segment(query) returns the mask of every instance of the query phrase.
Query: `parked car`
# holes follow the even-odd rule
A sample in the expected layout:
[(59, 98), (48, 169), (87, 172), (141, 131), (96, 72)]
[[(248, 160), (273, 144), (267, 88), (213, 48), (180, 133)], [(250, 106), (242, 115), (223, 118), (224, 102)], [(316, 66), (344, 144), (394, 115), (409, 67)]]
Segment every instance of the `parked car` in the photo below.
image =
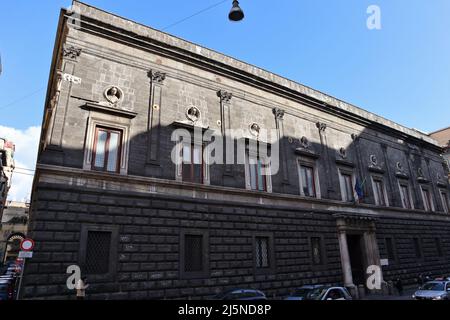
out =
[(0, 301), (8, 300), (12, 300), (13, 298), (14, 292), (14, 288), (13, 283), (11, 280), (7, 279), (1, 280), (0, 278)]
[(250, 289), (233, 289), (217, 295), (214, 298), (214, 300), (251, 300), (255, 301), (260, 300), (267, 300), (267, 299), (266, 295), (262, 292), (258, 290)]
[(295, 290), (294, 291), (291, 295), (285, 298), (285, 300), (293, 301), (306, 300), (308, 296), (314, 289), (319, 288), (324, 286), (322, 285), (305, 285)]
[(351, 296), (345, 287), (329, 286), (319, 286), (311, 291), (308, 295), (306, 299), (307, 300), (352, 300)]
[(450, 281), (429, 281), (422, 286), (413, 294), (412, 298), (416, 300), (450, 300)]

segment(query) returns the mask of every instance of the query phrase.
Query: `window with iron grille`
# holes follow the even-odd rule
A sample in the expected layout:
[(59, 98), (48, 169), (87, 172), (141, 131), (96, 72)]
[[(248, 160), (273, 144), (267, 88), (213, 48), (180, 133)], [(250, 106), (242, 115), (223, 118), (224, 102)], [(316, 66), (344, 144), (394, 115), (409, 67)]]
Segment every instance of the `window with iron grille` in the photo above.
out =
[(312, 237), (311, 240), (312, 260), (313, 264), (315, 265), (319, 265), (323, 264), (322, 244), (322, 239), (319, 237)]
[(88, 231), (87, 236), (86, 254), (85, 265), (85, 272), (88, 274), (105, 274), (109, 272), (110, 255), (111, 243), (111, 232), (92, 231)]
[(269, 237), (256, 237), (255, 240), (255, 252), (256, 268), (269, 268), (270, 266), (270, 256), (269, 249), (270, 241)]
[(387, 238), (385, 239), (386, 245), (386, 249), (387, 257), (390, 263), (391, 262), (395, 262), (396, 259), (395, 254), (394, 243), (392, 238)]
[(419, 238), (413, 238), (414, 249), (415, 251), (416, 258), (421, 259), (422, 257), (422, 250), (420, 240)]
[(200, 272), (204, 271), (203, 258), (203, 235), (185, 235), (184, 244), (184, 272)]
[(443, 257), (443, 252), (442, 248), (441, 239), (439, 238), (435, 238), (435, 243), (438, 256), (439, 257)]

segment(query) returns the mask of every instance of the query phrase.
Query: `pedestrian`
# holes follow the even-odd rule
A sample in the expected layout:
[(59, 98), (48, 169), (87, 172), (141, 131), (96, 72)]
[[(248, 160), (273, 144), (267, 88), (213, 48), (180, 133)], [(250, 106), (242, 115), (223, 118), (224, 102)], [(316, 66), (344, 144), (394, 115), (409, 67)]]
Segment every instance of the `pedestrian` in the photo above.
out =
[(397, 289), (399, 296), (402, 296), (403, 294), (403, 286), (402, 282), (400, 278), (397, 278), (395, 285)]
[(77, 300), (84, 300), (85, 298), (85, 293), (86, 289), (89, 285), (86, 284), (86, 278), (82, 279), (80, 278), (77, 282), (75, 289), (76, 289), (76, 294)]
[(424, 283), (424, 277), (422, 273), (417, 277), (417, 282), (420, 288)]

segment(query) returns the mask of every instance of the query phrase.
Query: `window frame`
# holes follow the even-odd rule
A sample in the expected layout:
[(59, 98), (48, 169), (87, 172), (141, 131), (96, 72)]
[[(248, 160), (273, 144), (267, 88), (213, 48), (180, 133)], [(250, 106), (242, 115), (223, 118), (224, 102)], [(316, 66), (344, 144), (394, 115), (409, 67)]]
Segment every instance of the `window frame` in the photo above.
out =
[[(200, 127), (197, 127), (193, 130), (181, 129), (179, 130), (184, 130), (182, 134), (175, 136), (175, 155), (176, 159), (175, 168), (175, 180), (180, 182), (189, 183), (193, 183), (203, 185), (210, 185), (210, 168), (209, 161), (205, 161), (205, 152), (207, 145), (202, 139), (202, 134), (198, 138), (194, 131), (198, 129)], [(183, 180), (183, 164), (184, 166), (183, 151), (185, 146), (189, 146), (191, 149), (191, 154), (193, 156), (192, 150), (192, 146), (201, 147), (202, 181), (201, 183), (187, 181)], [(184, 138), (188, 136), (192, 138), (186, 142)], [(195, 164), (191, 164), (192, 167)]]
[(413, 237), (412, 240), (413, 248), (415, 256), (415, 258), (420, 260), (424, 259), (423, 245), (422, 240), (420, 237)]
[[(117, 269), (118, 261), (117, 257), (118, 249), (118, 226), (98, 225), (82, 225), (81, 229), (80, 238), (79, 260), (79, 264), (82, 269), (83, 274), (88, 277), (90, 282), (101, 281), (114, 281), (117, 273)], [(110, 246), (109, 263), (108, 272), (104, 274), (89, 274), (84, 271), (86, 264), (87, 253), (88, 237), (89, 232), (111, 232)]]
[[(384, 177), (382, 176), (376, 175), (372, 175), (371, 178), (372, 182), (372, 186), (374, 197), (375, 205), (382, 207), (389, 207), (389, 200), (387, 194), (386, 186)], [(382, 191), (381, 189), (383, 201), (384, 202), (380, 202), (380, 196), (379, 191), (377, 185), (381, 185)]]
[[(427, 186), (422, 185), (420, 186), (422, 199), (424, 207), (424, 210), (428, 212), (435, 212), (435, 206), (430, 188)], [(426, 193), (429, 196), (427, 197), (426, 198)], [(428, 202), (429, 199), (429, 204)]]
[[(399, 188), (401, 201), (402, 203), (402, 207), (405, 209), (409, 209), (414, 210), (414, 203), (410, 185), (408, 181), (404, 181), (398, 180), (398, 184)], [(407, 197), (409, 203), (409, 207), (405, 206), (404, 200), (405, 196), (402, 188), (403, 188), (406, 187), (408, 192)]]
[[(252, 236), (253, 249), (252, 253), (253, 257), (253, 263), (254, 273), (257, 274), (266, 274), (275, 272), (276, 268), (275, 254), (274, 245), (274, 239), (273, 234), (267, 233), (257, 233)], [(264, 268), (257, 267), (256, 254), (256, 239), (259, 238), (267, 238), (268, 242), (268, 258), (269, 266)]]
[[(320, 267), (326, 265), (325, 257), (326, 259), (325, 249), (324, 238), (320, 236), (310, 236), (309, 239), (309, 249), (311, 260), (311, 265), (314, 267)], [(313, 239), (319, 239), (320, 255), (320, 263), (316, 263), (314, 260), (313, 245)]]
[[(272, 193), (271, 167), (270, 163), (267, 157), (263, 156), (247, 147), (246, 146), (245, 157), (245, 171), (246, 189), (250, 191), (259, 192), (265, 192)], [(253, 189), (251, 185), (250, 160), (252, 158), (258, 161), (262, 161), (263, 165), (260, 167), (265, 168), (261, 172), (267, 173), (261, 175), (264, 179), (265, 190)], [(265, 166), (264, 163), (268, 163)], [(259, 159), (265, 160), (263, 161)], [(258, 186), (258, 179), (257, 184)]]
[(441, 189), (440, 188), (439, 192), (441, 200), (443, 211), (443, 212), (448, 213), (450, 213), (450, 207), (448, 198), (448, 194), (445, 190)]
[[(121, 129), (117, 129), (100, 125), (96, 125), (94, 131), (94, 141), (92, 151), (92, 157), (91, 170), (96, 171), (110, 173), (119, 173), (121, 165), (122, 143), (122, 138), (123, 132)], [(107, 170), (108, 166), (109, 156), (109, 145), (112, 131), (119, 134), (118, 143), (117, 158), (116, 163), (116, 167), (114, 171)], [(103, 168), (97, 167), (95, 165), (97, 153), (97, 148), (99, 133), (101, 131), (107, 132), (107, 138), (105, 142), (105, 156)]]
[[(339, 168), (339, 178), (341, 194), (341, 198), (343, 202), (350, 203), (356, 201), (354, 187), (356, 184), (356, 179), (354, 171), (350, 169)], [(351, 200), (346, 199), (343, 191), (344, 189), (346, 194), (347, 193), (345, 176), (349, 176), (350, 178), (351, 183), (350, 187), (351, 193)]]
[[(300, 195), (303, 197), (321, 199), (320, 183), (319, 179), (319, 175), (316, 163), (316, 161), (312, 160), (307, 160), (303, 158), (297, 158), (297, 170), (299, 178), (299, 187)], [(312, 170), (313, 188), (314, 194), (313, 196), (309, 196), (305, 195), (303, 188), (302, 177), (302, 168), (308, 168)]]
[(434, 241), (437, 253), (437, 257), (440, 259), (444, 258), (445, 254), (443, 249), (442, 242), (441, 238), (435, 236)]
[[(129, 143), (130, 124), (128, 119), (123, 119), (119, 117), (113, 117), (108, 115), (98, 114), (94, 116), (89, 116), (85, 140), (85, 144), (83, 166), (83, 170), (92, 171), (92, 158), (93, 152), (96, 127), (104, 127), (122, 131), (121, 140), (121, 148), (119, 156), (120, 169), (118, 173), (122, 175), (126, 175), (128, 171)], [(100, 173), (104, 171), (96, 171)], [(112, 120), (116, 118), (116, 121)], [(111, 171), (110, 174), (114, 174)]]
[[(206, 175), (205, 168), (206, 165), (204, 157), (204, 143), (196, 143), (192, 140), (190, 144), (186, 142), (182, 142), (181, 155), (182, 160), (181, 167), (181, 178), (183, 182), (195, 183), (200, 184), (205, 184), (205, 179)], [(201, 165), (200, 174), (201, 172), (200, 182), (194, 181), (195, 169), (195, 165)], [(190, 151), (190, 163), (184, 163), (184, 153), (185, 147), (189, 147)], [(188, 165), (190, 170), (190, 180), (185, 180), (184, 177), (184, 170), (183, 170), (186, 165)], [(200, 148), (200, 164), (196, 164), (194, 160), (196, 148)]]
[[(396, 264), (398, 261), (397, 247), (396, 243), (396, 239), (393, 237), (386, 237), (384, 240), (386, 255), (390, 265), (392, 260), (392, 264)], [(390, 242), (392, 246), (392, 252), (391, 250), (392, 258), (389, 253), (389, 251), (390, 253), (388, 242)]]
[[(180, 235), (180, 242), (179, 244), (180, 248), (179, 253), (179, 273), (181, 279), (196, 279), (209, 277), (210, 271), (210, 263), (209, 258), (210, 254), (209, 241), (209, 232), (204, 230), (192, 229), (187, 229), (185, 230), (181, 230)], [(199, 271), (186, 271), (185, 265), (186, 241), (186, 236), (202, 236), (202, 252), (201, 254), (202, 258), (203, 270)]]

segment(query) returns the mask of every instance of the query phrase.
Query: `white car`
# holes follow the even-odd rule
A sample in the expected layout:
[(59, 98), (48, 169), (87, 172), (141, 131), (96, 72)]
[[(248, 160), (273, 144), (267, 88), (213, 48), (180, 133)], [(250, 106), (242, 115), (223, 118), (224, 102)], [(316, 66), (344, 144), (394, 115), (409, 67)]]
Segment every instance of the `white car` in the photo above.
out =
[(431, 281), (426, 283), (417, 291), (413, 294), (412, 298), (416, 300), (450, 300), (450, 281)]

